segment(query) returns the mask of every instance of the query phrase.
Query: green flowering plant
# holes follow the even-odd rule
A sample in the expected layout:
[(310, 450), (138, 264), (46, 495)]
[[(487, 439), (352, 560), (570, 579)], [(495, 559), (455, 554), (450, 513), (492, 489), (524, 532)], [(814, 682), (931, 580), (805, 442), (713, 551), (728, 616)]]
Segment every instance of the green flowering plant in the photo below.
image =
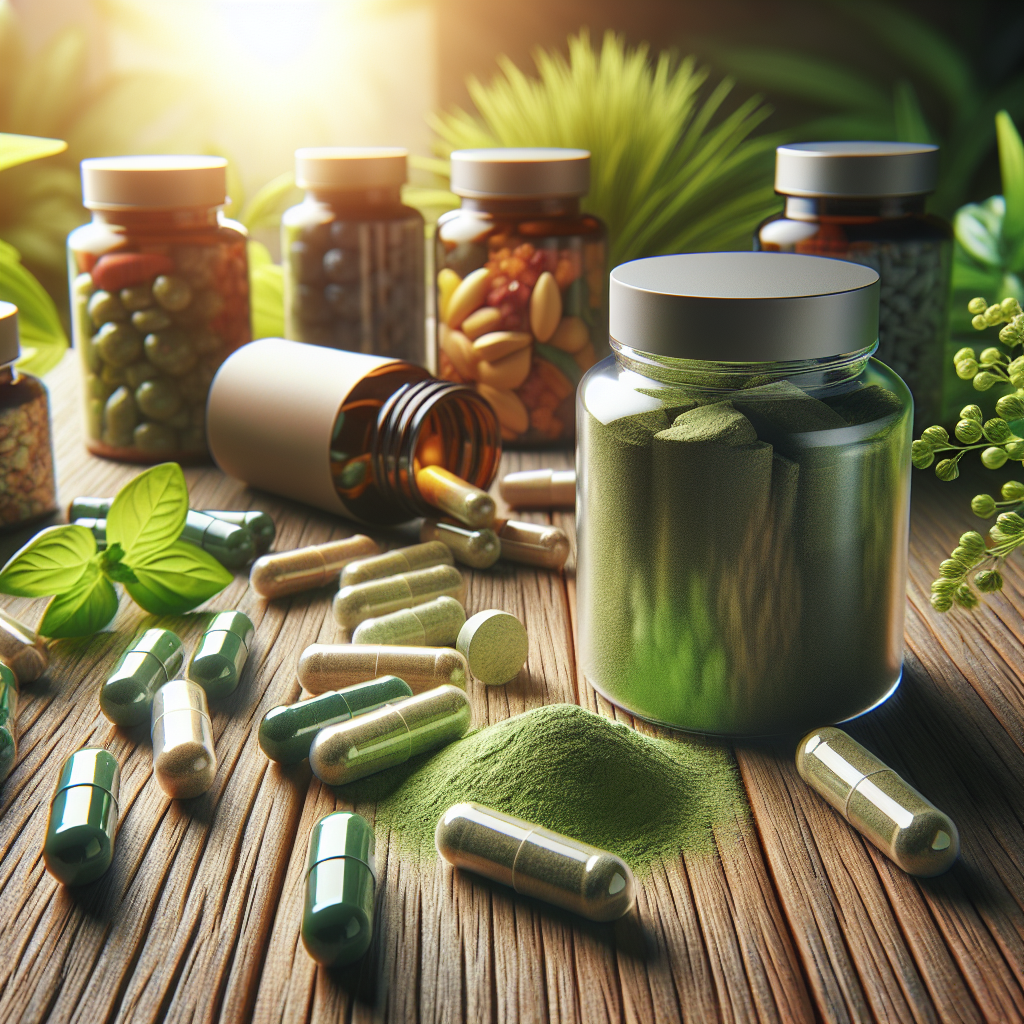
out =
[(119, 491), (107, 516), (107, 547), (99, 552), (93, 532), (75, 524), (45, 528), (15, 554), (0, 571), (0, 592), (25, 597), (51, 597), (37, 632), (51, 638), (82, 636), (100, 631), (115, 617), (119, 601), (115, 583), (121, 584), (137, 604), (152, 614), (173, 615), (189, 611), (222, 590), (234, 577), (207, 552), (180, 539), (188, 508), (188, 491), (181, 468), (177, 463), (164, 463), (142, 472)]
[[(981, 296), (967, 303), (974, 329), (984, 331), (1002, 325), (998, 338), (1007, 351), (990, 345), (978, 353), (973, 347), (960, 348), (953, 358), (958, 377), (970, 381), (980, 393), (1001, 385), (1013, 389), (996, 400), (996, 415), (986, 420), (982, 409), (974, 403), (963, 408), (952, 439), (942, 426), (929, 426), (912, 445), (913, 465), (921, 470), (932, 465), (938, 453), (953, 452), (935, 465), (935, 473), (943, 482), (958, 479), (960, 461), (968, 451), (981, 449), (981, 462), (988, 469), (999, 469), (1009, 461), (1024, 462), (1024, 430), (1019, 429), (1024, 417), (1024, 353), (1015, 356), (1015, 349), (1024, 347), (1024, 313), (1017, 299), (1012, 296), (991, 305)], [(939, 612), (948, 611), (954, 603), (969, 609), (978, 605), (978, 597), (967, 577), (974, 571), (973, 583), (982, 594), (1002, 590), (1003, 578), (997, 566), (1024, 542), (1024, 483), (1009, 480), (1001, 489), (1001, 502), (987, 494), (977, 494), (971, 502), (972, 512), (984, 519), (1000, 513), (989, 533), (991, 547), (977, 531), (966, 532), (949, 558), (941, 563), (939, 578), (932, 583), (931, 605)]]

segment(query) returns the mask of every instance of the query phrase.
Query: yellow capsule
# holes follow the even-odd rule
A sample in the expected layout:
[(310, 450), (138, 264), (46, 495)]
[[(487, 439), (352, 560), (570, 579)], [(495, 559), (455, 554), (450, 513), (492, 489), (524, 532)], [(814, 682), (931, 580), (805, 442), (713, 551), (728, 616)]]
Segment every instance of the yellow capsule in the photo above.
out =
[(520, 509), (570, 508), (575, 506), (576, 488), (576, 474), (574, 470), (541, 469), (509, 473), (500, 481), (499, 489), (502, 497), (510, 507)]
[(417, 692), (449, 684), (465, 689), (469, 672), (465, 658), (453, 648), (353, 644), (312, 644), (305, 649), (299, 659), (297, 673), (301, 688), (312, 694), (319, 694), (392, 674), (404, 680)]
[(797, 747), (796, 764), (800, 776), (865, 837), (907, 873), (920, 877), (931, 877), (945, 872), (956, 860), (959, 850), (958, 832), (952, 820), (854, 739), (838, 728), (830, 727), (816, 730), (806, 736)]
[(449, 597), (441, 597), (408, 609), (404, 609), (382, 616), (365, 620), (356, 627), (352, 635), (352, 642), (359, 644), (385, 644), (423, 646), (449, 646), (455, 643), (466, 620), (465, 610), (459, 602)]
[(14, 671), (19, 686), (32, 682), (44, 673), (48, 666), (48, 651), (44, 640), (28, 627), (0, 609), (0, 660)]
[(205, 692), (201, 686), (188, 680), (178, 679), (166, 684), (158, 690), (153, 700), (151, 729), (153, 752), (154, 774), (162, 790), (171, 798), (184, 799), (195, 797), (207, 791), (213, 783), (217, 769), (213, 732)]
[(440, 857), (455, 867), (471, 871), (510, 887), (520, 894), (533, 897), (598, 922), (614, 921), (628, 913), (635, 901), (635, 883), (629, 866), (617, 856), (542, 827), (475, 803), (466, 802), (450, 807), (439, 820), (435, 834), (435, 844)]
[(441, 596), (453, 597), (461, 603), (465, 593), (465, 583), (457, 569), (448, 565), (440, 565), (379, 580), (374, 580), (342, 588), (334, 598), (333, 611), (335, 619), (342, 628), (353, 629), (363, 620), (427, 602)]
[(565, 531), (556, 526), (509, 520), (496, 520), (495, 527), (501, 546), (501, 555), (505, 560), (556, 570), (562, 570), (570, 552), (570, 541)]
[(450, 522), (428, 519), (423, 522), (420, 534), (421, 540), (441, 542), (453, 553), (456, 559), (462, 563), (478, 569), (488, 568), (496, 562), (501, 553), (501, 545), (495, 532), (490, 529), (475, 530)]
[(415, 474), (416, 489), (426, 503), (440, 509), (464, 524), (478, 529), (492, 526), (495, 515), (495, 500), (486, 492), (476, 487), (440, 466), (432, 465), (418, 470)]
[(341, 574), (340, 583), (342, 587), (396, 575), (443, 564), (453, 565), (452, 553), (447, 546), (437, 541), (387, 551), (382, 554), (356, 560), (345, 566)]
[(345, 539), (262, 556), (253, 564), (250, 574), (250, 583), (257, 594), (266, 599), (271, 599), (324, 586), (333, 582), (349, 562), (380, 553), (380, 547), (368, 537), (358, 534)]

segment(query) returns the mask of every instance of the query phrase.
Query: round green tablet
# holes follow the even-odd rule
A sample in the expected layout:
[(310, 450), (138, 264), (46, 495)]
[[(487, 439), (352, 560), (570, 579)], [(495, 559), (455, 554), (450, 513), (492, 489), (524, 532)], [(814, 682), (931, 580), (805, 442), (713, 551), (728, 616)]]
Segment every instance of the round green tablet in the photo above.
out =
[(511, 681), (522, 669), (528, 657), (528, 639), (525, 627), (514, 615), (498, 610), (487, 610), (478, 613), (469, 618), (461, 628), (456, 645), (457, 649), (467, 659), (472, 674), (479, 680), (488, 685), (499, 685)]

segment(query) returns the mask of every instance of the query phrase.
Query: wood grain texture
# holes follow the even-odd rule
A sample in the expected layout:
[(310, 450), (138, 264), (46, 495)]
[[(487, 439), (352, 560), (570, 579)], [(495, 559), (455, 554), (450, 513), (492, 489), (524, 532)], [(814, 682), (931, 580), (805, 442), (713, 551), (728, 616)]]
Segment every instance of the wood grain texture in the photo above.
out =
[[(340, 973), (318, 969), (300, 944), (299, 929), (307, 836), (316, 818), (345, 804), (302, 766), (269, 765), (255, 742), (255, 727), (270, 706), (298, 699), (295, 662), (306, 644), (336, 640), (327, 590), (264, 603), (249, 590), (243, 573), (209, 607), (239, 607), (257, 623), (256, 641), (237, 692), (211, 706), (219, 763), (215, 786), (196, 801), (170, 802), (153, 783), (148, 729), (116, 730), (99, 713), (96, 690), (146, 616), (125, 599), (111, 631), (93, 638), (53, 644), (51, 671), (20, 694), (18, 762), (0, 796), (0, 1022), (82, 1021), (437, 1022), (544, 1022), (805, 1021), (1008, 1022), (1024, 1020), (1024, 580), (1018, 566), (1007, 572), (1007, 589), (977, 614), (935, 615), (926, 598), (935, 567), (963, 530), (978, 527), (965, 505), (969, 485), (945, 487), (916, 474), (904, 683), (892, 700), (849, 730), (954, 817), (961, 831), (963, 857), (948, 875), (931, 881), (908, 878), (855, 833), (797, 777), (788, 745), (742, 745), (730, 751), (750, 801), (750, 814), (718, 828), (715, 852), (667, 859), (639, 882), (637, 911), (613, 926), (590, 924), (443, 865), (410, 861), (382, 831), (377, 835), (379, 877), (373, 946), (362, 962)], [(469, 574), (468, 613), (496, 606), (523, 618), (532, 644), (526, 669), (506, 687), (469, 687), (476, 725), (491, 724), (548, 702), (574, 702), (652, 735), (667, 735), (614, 708), (589, 686), (576, 664), (574, 550), (562, 575), (508, 565)], [(43, 869), (41, 845), (54, 779), (66, 755), (89, 742), (111, 749), (123, 767), (121, 813), (114, 864), (102, 879), (77, 891), (62, 889)], [(80, 444), (77, 370), (71, 357), (51, 375), (61, 498), (111, 494), (137, 470), (86, 456)], [(186, 470), (195, 507), (260, 507), (276, 518), (280, 550), (348, 535), (357, 528), (322, 513), (244, 487), (209, 468)], [(503, 470), (568, 464), (565, 456), (506, 454)], [(167, 621), (192, 648), (204, 625), (202, 613)], [(33, 623), (42, 614), (42, 603), (4, 597), (3, 607)], [(408, 529), (381, 536), (390, 545), (413, 540)], [(574, 538), (572, 514), (550, 516)], [(0, 545), (5, 556), (28, 537), (27, 532)], [(545, 523), (545, 513), (516, 516)]]

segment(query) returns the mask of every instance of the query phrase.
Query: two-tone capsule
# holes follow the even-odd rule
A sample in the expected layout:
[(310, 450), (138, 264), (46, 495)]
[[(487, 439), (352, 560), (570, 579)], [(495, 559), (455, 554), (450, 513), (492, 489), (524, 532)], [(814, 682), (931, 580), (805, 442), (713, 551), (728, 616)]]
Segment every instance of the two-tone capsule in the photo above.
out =
[(316, 734), (323, 728), (346, 721), (386, 704), (412, 696), (413, 691), (406, 682), (395, 676), (385, 676), (338, 690), (325, 692), (309, 699), (271, 709), (261, 721), (258, 732), (258, 744), (268, 758), (283, 764), (297, 763), (308, 757), (311, 744)]
[(205, 693), (201, 686), (187, 680), (179, 679), (166, 684), (157, 691), (152, 704), (152, 740), (154, 775), (161, 789), (172, 799), (185, 799), (196, 797), (209, 789), (216, 775), (217, 765), (212, 726)]
[(43, 847), (44, 862), (48, 871), (62, 883), (69, 886), (86, 884), (95, 880), (107, 870), (112, 861), (118, 810), (120, 771), (116, 758), (106, 750), (99, 748), (83, 748), (73, 753), (63, 765), (51, 803)]
[(495, 524), (495, 530), (500, 541), (501, 555), (506, 560), (559, 571), (564, 565), (570, 552), (570, 542), (565, 530), (549, 524), (538, 524), (509, 520), (498, 520)]
[(345, 966), (360, 958), (368, 949), (372, 938), (374, 894), (376, 880), (374, 835), (370, 825), (359, 814), (337, 810), (314, 823), (309, 842), (301, 932), (303, 944), (311, 957), (323, 966)]
[(415, 474), (415, 484), (421, 498), (428, 504), (439, 509), (470, 527), (479, 528), (490, 527), (494, 520), (496, 508), (494, 500), (490, 495), (440, 466), (432, 465), (417, 470)]
[(866, 838), (907, 873), (921, 877), (931, 877), (945, 872), (956, 860), (959, 850), (958, 832), (953, 821), (880, 760), (840, 729), (829, 727), (812, 731), (797, 746), (796, 764), (800, 776)]
[(541, 469), (509, 473), (500, 481), (499, 490), (502, 497), (511, 508), (525, 509), (571, 508), (575, 505), (576, 493), (576, 474), (574, 470)]
[(416, 646), (453, 646), (466, 619), (465, 609), (452, 597), (441, 597), (428, 602), (382, 616), (363, 620), (352, 633), (352, 642), (358, 644), (403, 645)]
[(227, 696), (235, 690), (252, 645), (255, 629), (253, 623), (244, 613), (228, 611), (216, 614), (205, 631), (189, 664), (186, 675), (193, 682), (201, 686), (209, 698), (214, 700)]
[(313, 644), (304, 649), (298, 661), (297, 673), (300, 684), (307, 692), (317, 694), (387, 675), (396, 675), (403, 679), (417, 692), (445, 685), (454, 685), (464, 689), (469, 673), (465, 658), (454, 649), (404, 646), (346, 644)]
[(127, 727), (138, 725), (149, 720), (154, 696), (159, 688), (177, 676), (184, 662), (184, 650), (180, 638), (170, 630), (154, 628), (146, 631), (125, 651), (108, 680), (101, 686), (99, 699), (102, 712), (112, 723)]
[(44, 640), (37, 635), (33, 630), (5, 612), (0, 609), (0, 660), (13, 670), (19, 686), (29, 683), (40, 677), (48, 667), (48, 651)]
[(471, 708), (464, 691), (454, 686), (446, 685), (389, 705), (340, 724), (323, 729), (316, 736), (310, 748), (309, 759), (312, 772), (323, 782), (334, 787), (351, 782), (404, 762), (414, 756), (444, 745), (464, 735), (471, 725)]
[(420, 533), (421, 541), (442, 542), (459, 562), (480, 569), (488, 568), (495, 563), (501, 554), (501, 544), (494, 530), (490, 529), (473, 529), (442, 520), (426, 519), (422, 524)]
[(180, 539), (200, 547), (227, 568), (236, 569), (242, 567), (256, 557), (256, 542), (251, 532), (245, 527), (231, 523), (202, 512), (189, 509)]
[(16, 763), (17, 749), (16, 717), (17, 713), (17, 681), (12, 670), (0, 662), (0, 782), (7, 778)]
[(461, 602), (465, 594), (465, 583), (460, 572), (451, 565), (438, 565), (429, 568), (341, 588), (334, 598), (333, 611), (336, 622), (345, 629), (353, 629), (365, 619), (377, 617), (405, 608), (410, 608), (442, 596), (452, 597)]
[(462, 803), (449, 808), (439, 820), (435, 834), (435, 845), (440, 856), (451, 865), (473, 872), (510, 887), (517, 893), (536, 898), (597, 922), (609, 922), (622, 917), (632, 908), (635, 896), (634, 878), (629, 867), (620, 857), (531, 823), (475, 803)]
[(435, 541), (387, 551), (381, 554), (351, 562), (341, 571), (340, 585), (344, 587), (444, 564), (453, 565), (452, 552), (445, 544)]
[(346, 565), (353, 561), (380, 553), (380, 547), (367, 536), (358, 534), (345, 539), (262, 556), (253, 565), (250, 572), (250, 584), (259, 596), (269, 600), (321, 587), (335, 582)]
[(229, 524), (247, 529), (253, 537), (257, 554), (262, 554), (268, 551), (276, 537), (276, 525), (270, 515), (260, 510), (237, 511), (227, 510), (201, 510), (204, 514)]

